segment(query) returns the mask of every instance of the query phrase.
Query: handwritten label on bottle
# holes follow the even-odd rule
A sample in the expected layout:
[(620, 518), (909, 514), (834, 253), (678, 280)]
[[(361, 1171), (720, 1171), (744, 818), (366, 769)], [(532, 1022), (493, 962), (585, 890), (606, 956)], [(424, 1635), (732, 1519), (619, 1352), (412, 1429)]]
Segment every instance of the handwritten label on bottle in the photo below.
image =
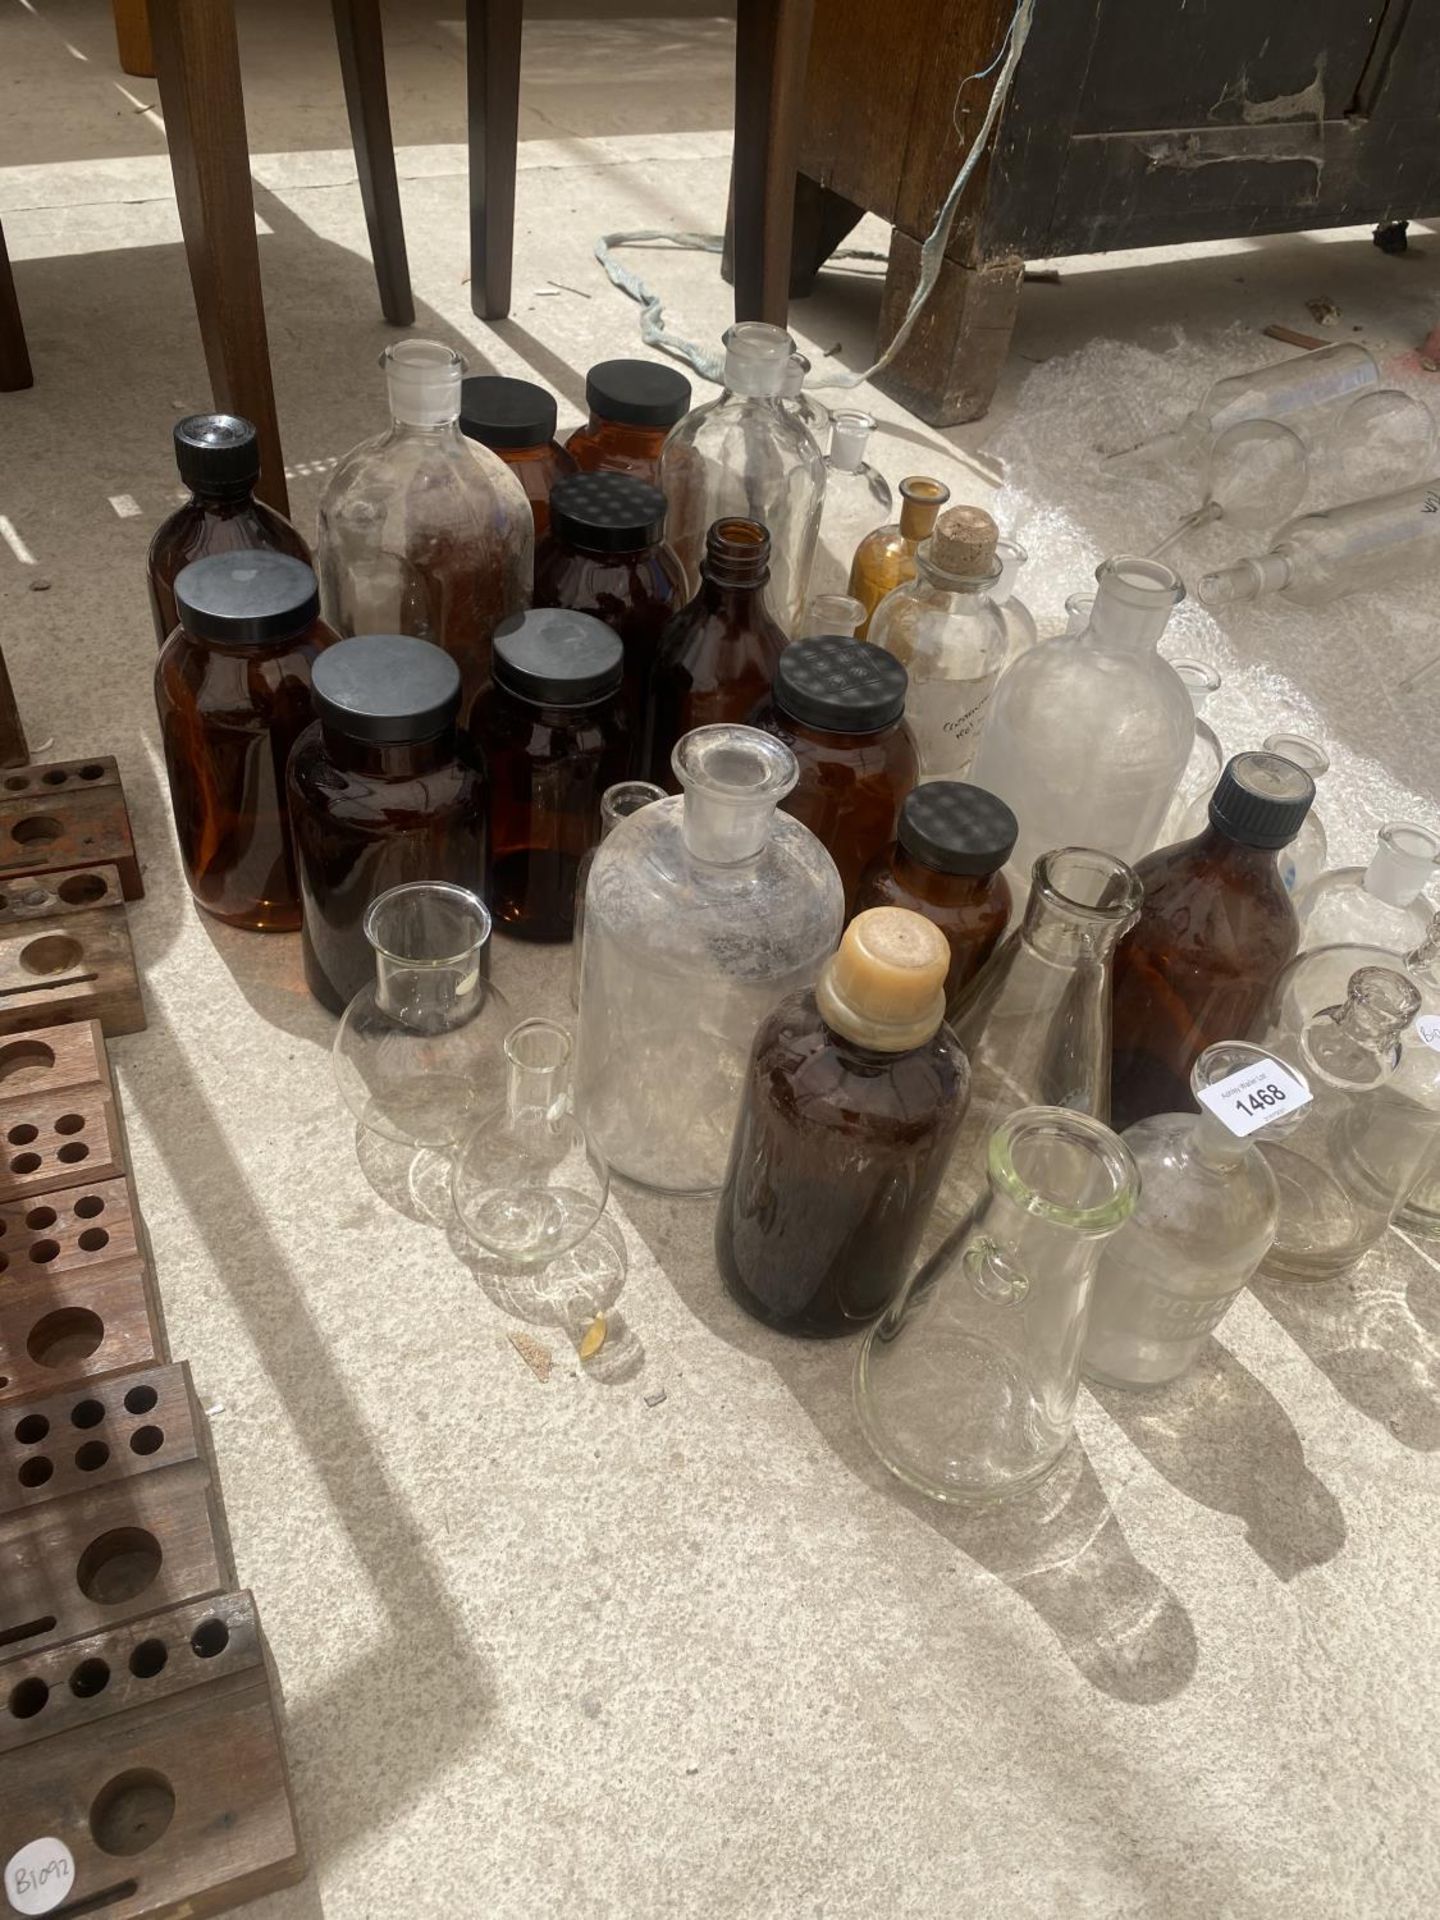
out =
[(1440, 1051), (1440, 1015), (1422, 1015), (1413, 1022), (1413, 1031), (1416, 1038), (1423, 1044), (1433, 1050)]
[(1312, 1095), (1303, 1080), (1276, 1061), (1268, 1060), (1238, 1070), (1199, 1092), (1199, 1100), (1235, 1137), (1244, 1138), (1283, 1115), (1294, 1112), (1311, 1103)]
[(59, 1838), (48, 1836), (34, 1839), (14, 1853), (6, 1863), (4, 1871), (5, 1894), (13, 1911), (26, 1915), (45, 1914), (66, 1901), (74, 1885), (75, 1863), (70, 1849)]

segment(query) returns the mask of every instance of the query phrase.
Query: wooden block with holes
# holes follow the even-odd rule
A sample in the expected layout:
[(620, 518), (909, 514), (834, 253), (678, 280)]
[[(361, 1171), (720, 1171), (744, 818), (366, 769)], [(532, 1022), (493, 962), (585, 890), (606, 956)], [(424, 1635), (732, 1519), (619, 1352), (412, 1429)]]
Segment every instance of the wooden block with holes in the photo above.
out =
[(0, 1407), (0, 1650), (32, 1651), (149, 1612), (218, 1591), (234, 1582), (202, 1421), (184, 1363), (133, 1371)]
[[(278, 1691), (251, 1595), (242, 1591), (154, 1613), (61, 1646), (12, 1658), (0, 1666), (0, 1862), (23, 1858), (34, 1875), (46, 1874), (59, 1913), (98, 1912), (113, 1920), (173, 1920), (209, 1914), (294, 1882), (305, 1872), (281, 1739)], [(54, 1845), (21, 1854), (42, 1838)]]
[(28, 875), (57, 875), (73, 869), (112, 864), (118, 871), (125, 900), (143, 897), (143, 884), (117, 765), (113, 757), (96, 755), (84, 760), (29, 766), (0, 775), (0, 888)]
[(0, 884), (0, 1035), (50, 1023), (97, 1018), (106, 1034), (117, 1035), (142, 1030), (146, 1023), (118, 868), (97, 866), (54, 875), (34, 875)]
[(28, 1279), (0, 1275), (0, 1411), (8, 1401), (52, 1391), (59, 1382), (80, 1382), (167, 1359), (168, 1350), (154, 1290), (148, 1283), (148, 1269), (138, 1261), (87, 1266), (59, 1274), (50, 1269)]

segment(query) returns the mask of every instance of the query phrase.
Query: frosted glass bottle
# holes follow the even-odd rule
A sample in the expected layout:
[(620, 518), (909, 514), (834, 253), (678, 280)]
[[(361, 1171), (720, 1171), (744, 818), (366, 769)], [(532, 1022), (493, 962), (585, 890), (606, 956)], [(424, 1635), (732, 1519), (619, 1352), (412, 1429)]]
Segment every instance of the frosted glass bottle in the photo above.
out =
[(824, 456), (810, 431), (782, 404), (787, 362), (794, 346), (784, 329), (761, 322), (743, 322), (727, 331), (724, 389), (718, 398), (693, 409), (669, 434), (661, 460), (661, 483), (671, 506), (667, 535), (684, 567), (691, 595), (698, 590), (707, 529), (719, 518), (742, 517), (759, 521), (771, 535), (770, 605), (777, 621), (793, 635), (807, 599), (818, 533), (825, 476)]
[(1440, 478), (1433, 478), (1394, 492), (1294, 518), (1276, 534), (1268, 553), (1241, 559), (1200, 579), (1198, 597), (1206, 607), (1223, 607), (1275, 595), (1296, 606), (1319, 607), (1356, 592), (1378, 589), (1424, 575), (1440, 561)]
[[(1169, 846), (1203, 831), (1208, 819), (1208, 799), (1218, 780), (1226, 758), (1215, 731), (1203, 718), (1204, 707), (1222, 683), (1218, 672), (1198, 661), (1178, 660), (1171, 663), (1190, 694), (1196, 718), (1194, 742), (1186, 766), (1155, 839), (1156, 849)], [(1186, 825), (1197, 802), (1202, 811), (1196, 825)]]
[[(1313, 804), (1294, 840), (1278, 854), (1278, 872), (1287, 891), (1293, 895), (1325, 871), (1328, 860), (1328, 841), (1322, 820)], [(1277, 754), (1299, 766), (1317, 786), (1330, 769), (1330, 759), (1324, 747), (1309, 737), (1281, 731), (1265, 737), (1263, 751)], [(1209, 823), (1209, 803), (1217, 783), (1213, 780), (1207, 789), (1190, 802), (1178, 831), (1171, 836), (1172, 842), (1191, 839), (1207, 831)], [(1162, 836), (1157, 845), (1168, 844)]]
[(889, 521), (894, 500), (888, 482), (865, 459), (867, 445), (876, 423), (871, 415), (857, 411), (838, 411), (832, 414), (818, 547), (810, 584), (811, 594), (845, 594), (855, 555), (864, 537)]
[(1345, 944), (1373, 946), (1401, 954), (1425, 939), (1432, 908), (1421, 891), (1435, 876), (1440, 839), (1415, 823), (1392, 822), (1378, 830), (1376, 850), (1367, 866), (1336, 869), (1303, 886), (1294, 897), (1303, 950)]
[(678, 742), (672, 763), (684, 795), (648, 805), (621, 821), (600, 845), (587, 882), (576, 1075), (577, 1114), (616, 1173), (671, 1192), (700, 1192), (721, 1185), (756, 1028), (780, 998), (813, 983), (842, 930), (844, 892), (834, 863), (810, 830), (776, 808), (798, 778), (795, 756), (781, 741), (748, 727), (718, 725), (697, 729)]
[(1029, 650), (1005, 670), (996, 689), (970, 774), (972, 781), (1005, 799), (1020, 820), (1020, 837), (1012, 863), (1023, 885), (1036, 858), (1050, 849), (1078, 844), (1101, 849), (1131, 864), (1150, 849), (1189, 757), (1196, 729), (1193, 702), (1178, 674), (1157, 652), (1158, 640), (1184, 591), (1176, 574), (1161, 563), (1125, 557), (1108, 560), (1097, 570), (1097, 593), (1089, 628), (1076, 638), (1058, 637)]

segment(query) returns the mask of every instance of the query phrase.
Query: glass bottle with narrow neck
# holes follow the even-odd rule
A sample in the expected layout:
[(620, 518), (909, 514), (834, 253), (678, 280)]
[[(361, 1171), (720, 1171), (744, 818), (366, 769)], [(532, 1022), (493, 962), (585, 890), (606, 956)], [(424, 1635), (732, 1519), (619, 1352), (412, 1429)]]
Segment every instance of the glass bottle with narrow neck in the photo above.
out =
[(1189, 759), (1156, 835), (1155, 847), (1166, 847), (1203, 830), (1206, 823), (1204, 816), (1187, 832), (1186, 821), (1195, 802), (1205, 808), (1226, 762), (1217, 734), (1204, 717), (1205, 707), (1221, 686), (1221, 677), (1214, 669), (1199, 661), (1177, 660), (1171, 663), (1190, 695), (1195, 715), (1195, 735)]
[[(1278, 864), (1283, 883), (1292, 897), (1328, 869), (1328, 838), (1317, 806), (1313, 802), (1295, 838), (1279, 852)], [(1330, 769), (1330, 757), (1322, 744), (1307, 735), (1280, 730), (1267, 736), (1262, 743), (1263, 750), (1293, 762), (1308, 774), (1317, 787)], [(1212, 781), (1207, 789), (1197, 794), (1186, 809), (1179, 830), (1171, 835), (1171, 841), (1188, 840), (1203, 834), (1209, 826), (1209, 803), (1218, 781)], [(1201, 723), (1197, 720), (1197, 741), (1201, 731)], [(1177, 671), (1183, 671), (1183, 663), (1177, 663)], [(1170, 844), (1162, 839), (1157, 845)]]
[(1440, 840), (1425, 827), (1412, 822), (1390, 822), (1377, 831), (1376, 849), (1365, 867), (1340, 868), (1323, 874), (1295, 894), (1294, 902), (1305, 949), (1344, 944), (1376, 946), (1398, 953), (1406, 951), (1425, 938), (1431, 910), (1422, 890), (1435, 876)]
[(578, 1012), (582, 965), (586, 886), (598, 847), (622, 821), (642, 808), (667, 797), (665, 787), (642, 779), (618, 782), (606, 789), (601, 798), (599, 841), (582, 855), (577, 871), (573, 928), (570, 996), (572, 1005)]
[(1265, 554), (1245, 557), (1201, 578), (1197, 596), (1206, 607), (1220, 608), (1276, 596), (1301, 607), (1320, 607), (1353, 593), (1386, 587), (1429, 574), (1440, 559), (1440, 476), (1393, 492), (1304, 515), (1283, 526)]
[(933, 531), (937, 517), (950, 498), (950, 490), (943, 482), (924, 476), (909, 476), (900, 482), (901, 509), (898, 521), (873, 530), (862, 539), (854, 554), (849, 574), (849, 593), (865, 607), (865, 618), (857, 631), (857, 637), (869, 638), (869, 620), (885, 596), (915, 575), (917, 548)]
[(890, 521), (893, 499), (889, 484), (864, 456), (876, 423), (872, 415), (856, 410), (841, 410), (831, 416), (818, 549), (811, 581), (812, 593), (845, 593), (855, 555), (864, 538)]
[(823, 452), (828, 440), (832, 417), (828, 409), (806, 385), (812, 370), (812, 363), (806, 354), (795, 351), (790, 354), (785, 367), (782, 395), (784, 408), (806, 428)]

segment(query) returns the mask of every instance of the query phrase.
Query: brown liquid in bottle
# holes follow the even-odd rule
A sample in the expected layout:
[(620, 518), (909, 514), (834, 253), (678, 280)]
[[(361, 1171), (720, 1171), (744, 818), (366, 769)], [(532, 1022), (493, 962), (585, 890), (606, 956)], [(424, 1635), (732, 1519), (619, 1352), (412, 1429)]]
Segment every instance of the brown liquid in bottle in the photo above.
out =
[(553, 396), (533, 382), (496, 376), (473, 376), (462, 381), (459, 425), (464, 436), (492, 450), (515, 474), (530, 501), (537, 538), (547, 532), (550, 524), (549, 497), (555, 483), (578, 470), (572, 455), (554, 441), (557, 409)]
[(852, 562), (848, 592), (866, 608), (865, 620), (857, 630), (859, 638), (868, 637), (870, 619), (883, 597), (917, 574), (916, 552), (920, 543), (931, 536), (939, 512), (951, 496), (944, 483), (920, 476), (910, 476), (900, 482), (902, 504), (899, 522), (875, 529), (860, 542)]
[(669, 430), (691, 410), (691, 385), (676, 369), (651, 361), (621, 359), (599, 363), (587, 374), (586, 395), (589, 419), (571, 434), (565, 448), (581, 471), (619, 471), (659, 486), (660, 456)]

